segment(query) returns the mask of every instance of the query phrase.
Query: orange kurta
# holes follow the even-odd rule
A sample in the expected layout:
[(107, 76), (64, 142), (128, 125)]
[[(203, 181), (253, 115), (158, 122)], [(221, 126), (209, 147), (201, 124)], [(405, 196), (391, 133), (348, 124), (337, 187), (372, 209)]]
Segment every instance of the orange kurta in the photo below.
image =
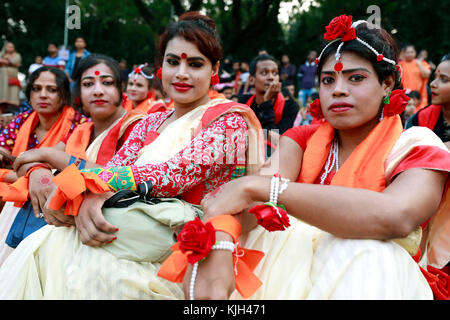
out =
[[(422, 108), (428, 105), (428, 97), (426, 85), (427, 85), (428, 79), (423, 77), (415, 59), (410, 62), (403, 60), (399, 62), (402, 70), (402, 75), (401, 82), (405, 90), (406, 89), (415, 90), (419, 92), (421, 96), (421, 100), (419, 104), (416, 108), (416, 112)], [(422, 65), (427, 69), (431, 70), (430, 65), (425, 61), (421, 61)]]

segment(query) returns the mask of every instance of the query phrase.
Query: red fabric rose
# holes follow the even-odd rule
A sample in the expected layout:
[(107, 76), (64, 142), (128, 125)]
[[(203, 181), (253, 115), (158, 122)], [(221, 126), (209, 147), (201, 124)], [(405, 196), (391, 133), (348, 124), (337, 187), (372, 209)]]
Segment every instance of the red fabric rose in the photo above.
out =
[(338, 38), (342, 38), (343, 43), (344, 42), (356, 39), (356, 33), (355, 29), (351, 27), (352, 21), (352, 16), (341, 15), (332, 19), (329, 25), (324, 28), (328, 31), (324, 35), (324, 39), (329, 41), (334, 40)]
[(140, 74), (142, 72), (141, 68), (137, 67), (134, 69), (134, 71), (135, 73)]
[(388, 116), (386, 117), (393, 116), (399, 114), (401, 114), (405, 109), (410, 99), (405, 93), (406, 90), (401, 90), (397, 89), (397, 90), (392, 91), (389, 100), (389, 104), (385, 104), (384, 107), (384, 116)]
[(313, 118), (320, 120), (320, 119), (324, 118), (324, 116), (321, 107), (320, 101), (319, 99), (315, 99), (310, 105), (309, 111)]
[(178, 235), (177, 239), (181, 252), (189, 254), (187, 256), (189, 263), (193, 264), (208, 256), (208, 255), (216, 241), (216, 237), (215, 235), (216, 231), (213, 225), (209, 222), (205, 224), (199, 219), (201, 218), (196, 217), (195, 220), (190, 221), (186, 224)]
[(248, 211), (253, 214), (254, 214), (257, 219), (257, 223), (262, 226), (269, 231), (282, 231), (290, 226), (289, 218), (284, 208), (277, 206), (270, 202), (253, 207)]

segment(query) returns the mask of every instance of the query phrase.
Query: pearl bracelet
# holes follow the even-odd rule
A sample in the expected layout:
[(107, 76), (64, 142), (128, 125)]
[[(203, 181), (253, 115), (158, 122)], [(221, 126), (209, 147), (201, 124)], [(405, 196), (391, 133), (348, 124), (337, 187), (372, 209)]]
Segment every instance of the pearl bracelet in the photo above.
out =
[[(190, 282), (189, 291), (190, 300), (195, 300), (194, 294), (196, 275), (197, 277), (198, 266), (199, 262), (196, 262), (193, 266), (193, 268)], [(213, 248), (211, 249), (218, 250), (227, 250), (233, 252), (235, 251), (235, 245), (233, 242), (227, 241), (219, 241), (211, 247)]]
[[(272, 177), (271, 181), (270, 190), (270, 199), (269, 201), (276, 205), (278, 200), (278, 196), (286, 189), (288, 185), (289, 179), (283, 178), (278, 174), (276, 174)], [(280, 179), (283, 184), (282, 184), (280, 188)]]

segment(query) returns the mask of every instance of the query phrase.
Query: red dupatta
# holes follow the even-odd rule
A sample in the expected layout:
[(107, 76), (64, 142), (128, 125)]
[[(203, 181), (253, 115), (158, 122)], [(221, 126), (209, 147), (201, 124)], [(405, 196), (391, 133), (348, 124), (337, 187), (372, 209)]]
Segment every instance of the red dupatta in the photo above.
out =
[(430, 106), (424, 108), (418, 112), (418, 122), (419, 126), (426, 127), (427, 127), (432, 130), (434, 129), (439, 118), (442, 108), (440, 105), (428, 105)]
[[(278, 124), (282, 118), (282, 116), (285, 104), (285, 100), (282, 94), (280, 93), (278, 93), (274, 104), (273, 107), (275, 114), (275, 124)], [(255, 99), (256, 95), (254, 95), (245, 103), (250, 107)]]

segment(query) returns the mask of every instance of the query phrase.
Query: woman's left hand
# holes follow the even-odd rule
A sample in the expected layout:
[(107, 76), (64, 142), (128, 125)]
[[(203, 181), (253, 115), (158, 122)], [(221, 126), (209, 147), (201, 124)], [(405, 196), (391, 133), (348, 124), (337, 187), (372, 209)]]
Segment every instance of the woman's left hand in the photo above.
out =
[[(194, 292), (194, 298), (197, 300), (227, 300), (235, 288), (233, 261), (232, 253), (225, 250), (212, 250), (207, 258), (198, 265), (198, 269), (195, 281)], [(190, 286), (193, 266), (189, 265), (183, 282), (183, 287), (186, 299), (190, 299)]]
[(200, 202), (204, 212), (203, 220), (206, 221), (215, 216), (226, 214), (230, 214), (235, 215), (250, 207), (255, 202), (251, 195), (250, 188), (255, 181), (255, 177), (247, 176), (229, 182), (216, 189), (204, 197), (204, 199)]

